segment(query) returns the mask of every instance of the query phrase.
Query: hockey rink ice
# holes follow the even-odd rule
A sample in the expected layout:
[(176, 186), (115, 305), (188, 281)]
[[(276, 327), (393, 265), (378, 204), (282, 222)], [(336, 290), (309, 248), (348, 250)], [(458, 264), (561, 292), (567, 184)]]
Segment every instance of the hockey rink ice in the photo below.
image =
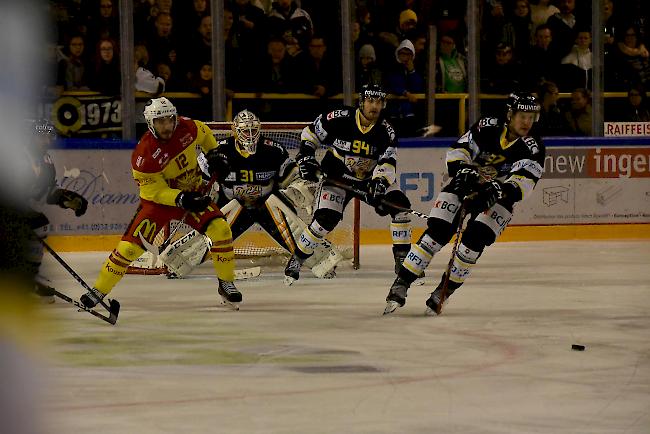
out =
[[(566, 241), (499, 243), (486, 250), (465, 286), (454, 294), (440, 317), (424, 317), (424, 302), (450, 257), (450, 245), (437, 255), (427, 271), (426, 286), (412, 287), (405, 307), (390, 316), (382, 316), (387, 292), (394, 278), (391, 246), (362, 247), (362, 269), (354, 272), (349, 265), (339, 269), (337, 280), (317, 280), (305, 269), (301, 279), (289, 288), (283, 286), (281, 268), (263, 269), (260, 278), (236, 282), (245, 299), (238, 313), (221, 308), (215, 282), (204, 264), (198, 275), (182, 280), (128, 275), (111, 294), (123, 305), (117, 326), (111, 326), (60, 301), (45, 307), (46, 340), (42, 419), (49, 433), (397, 433), (501, 433), (633, 434), (650, 433), (650, 242), (646, 241)], [(62, 253), (62, 257), (91, 285), (106, 253)], [(46, 254), (46, 270), (58, 289), (78, 298), (83, 289)], [(572, 343), (586, 346), (584, 351), (571, 350)]]

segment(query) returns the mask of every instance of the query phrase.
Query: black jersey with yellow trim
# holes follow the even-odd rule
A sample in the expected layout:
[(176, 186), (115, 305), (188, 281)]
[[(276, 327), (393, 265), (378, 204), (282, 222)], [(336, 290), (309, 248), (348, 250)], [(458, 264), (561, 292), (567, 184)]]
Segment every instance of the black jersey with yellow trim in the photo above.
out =
[(312, 153), (321, 145), (327, 145), (327, 151), (321, 163), (324, 172), (330, 176), (334, 172), (338, 176), (358, 181), (380, 176), (384, 177), (392, 184), (395, 178), (397, 137), (394, 128), (382, 115), (371, 125), (367, 127), (362, 126), (359, 120), (358, 110), (348, 106), (344, 106), (338, 109), (322, 114), (302, 132), (301, 154)]
[(530, 135), (519, 137), (513, 141), (508, 141), (506, 137), (507, 127), (504, 121), (493, 117), (484, 117), (477, 122), (462, 136), (451, 147), (447, 153), (446, 160), (449, 176), (454, 176), (459, 168), (464, 164), (472, 164), (481, 168), (482, 173), (489, 174), (494, 178), (516, 185), (522, 196), (515, 199), (520, 200), (528, 195), (542, 176), (545, 156), (545, 147), (540, 137)]
[(230, 165), (230, 172), (220, 184), (221, 191), (230, 199), (237, 198), (243, 206), (258, 206), (281, 184), (296, 173), (296, 164), (283, 145), (264, 136), (260, 136), (255, 153), (245, 157), (237, 150), (234, 136), (217, 142), (218, 152), (226, 156)]

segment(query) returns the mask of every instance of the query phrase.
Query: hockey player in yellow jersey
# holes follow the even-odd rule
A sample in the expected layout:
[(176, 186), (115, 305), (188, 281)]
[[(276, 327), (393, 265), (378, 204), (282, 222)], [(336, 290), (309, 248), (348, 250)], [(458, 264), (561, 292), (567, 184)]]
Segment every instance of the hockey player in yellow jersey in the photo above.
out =
[(220, 210), (203, 189), (204, 184), (197, 161), (197, 147), (205, 153), (210, 163), (210, 172), (213, 177), (229, 170), (220, 159), (210, 158), (217, 147), (216, 141), (209, 128), (202, 122), (178, 116), (175, 106), (165, 97), (151, 99), (144, 108), (144, 115), (149, 131), (142, 136), (131, 157), (132, 175), (139, 187), (140, 205), (121, 240), (104, 263), (91, 291), (81, 296), (81, 302), (88, 307), (93, 307), (102, 300), (123, 277), (128, 266), (144, 252), (143, 239), (152, 244), (155, 235), (171, 220), (181, 220), (212, 240), (211, 253), (216, 274), (219, 282), (218, 291), (225, 303), (236, 310), (243, 297), (233, 283), (235, 265), (231, 231)]

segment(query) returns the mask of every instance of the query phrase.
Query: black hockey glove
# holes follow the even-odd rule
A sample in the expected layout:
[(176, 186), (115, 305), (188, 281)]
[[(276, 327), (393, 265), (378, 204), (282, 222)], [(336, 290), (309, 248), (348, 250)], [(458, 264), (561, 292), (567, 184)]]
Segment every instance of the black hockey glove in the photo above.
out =
[(306, 155), (302, 156), (299, 154), (296, 161), (298, 165), (300, 176), (303, 179), (307, 181), (318, 182), (318, 177), (317, 175), (321, 168), (319, 164), (314, 155)]
[(491, 181), (483, 184), (479, 187), (475, 197), (472, 198), (468, 204), (468, 211), (473, 214), (478, 214), (490, 208), (500, 199), (504, 197), (501, 183), (497, 181)]
[(189, 192), (183, 192), (179, 193), (175, 200), (176, 205), (181, 208), (185, 209), (192, 212), (200, 212), (206, 209), (210, 204), (212, 200), (209, 196), (196, 192), (191, 191)]
[(477, 167), (470, 165), (464, 164), (458, 170), (452, 180), (452, 188), (454, 193), (458, 195), (461, 200), (466, 196), (476, 190), (480, 176)]
[(368, 185), (368, 193), (367, 200), (368, 204), (374, 207), (378, 207), (384, 197), (389, 186), (388, 181), (384, 178), (374, 178), (376, 179), (371, 179)]
[(227, 156), (216, 149), (213, 149), (206, 154), (206, 159), (208, 163), (208, 170), (211, 176), (215, 177), (219, 181), (223, 181), (229, 174), (231, 168)]
[(51, 204), (56, 204), (62, 208), (74, 210), (77, 217), (82, 216), (87, 211), (88, 201), (83, 196), (74, 191), (62, 189), (57, 189), (48, 197), (47, 202)]

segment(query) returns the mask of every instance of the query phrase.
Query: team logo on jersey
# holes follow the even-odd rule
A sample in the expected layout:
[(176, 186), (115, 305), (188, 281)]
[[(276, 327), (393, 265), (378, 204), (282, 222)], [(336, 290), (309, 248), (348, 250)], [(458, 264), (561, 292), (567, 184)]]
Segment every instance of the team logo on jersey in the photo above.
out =
[(327, 119), (328, 121), (339, 117), (344, 117), (348, 116), (349, 111), (347, 110), (335, 110), (329, 113), (328, 112)]
[(532, 137), (528, 136), (524, 137), (522, 137), (522, 139), (532, 154), (535, 154), (539, 152), (539, 147), (536, 140)]
[(159, 156), (162, 151), (161, 148), (157, 148), (152, 155), (153, 158), (155, 159)]
[(484, 127), (493, 126), (497, 126), (498, 124), (498, 119), (496, 118), (483, 118), (479, 121), (478, 126), (477, 126), (479, 130)]
[(389, 136), (391, 141), (394, 141), (396, 137), (395, 131), (391, 124), (386, 120), (383, 120), (382, 123), (384, 126)]
[(141, 156), (139, 156), (136, 160), (136, 166), (139, 167), (143, 164), (144, 160), (145, 159)]
[(270, 179), (274, 177), (276, 173), (275, 171), (266, 171), (264, 172), (256, 172), (255, 175), (256, 180), (265, 181)]
[(335, 139), (333, 143), (333, 146), (343, 151), (350, 151), (351, 147), (351, 142), (339, 139)]
[(166, 165), (169, 160), (169, 154), (165, 152), (158, 162), (160, 166), (162, 166)]
[(193, 141), (193, 139), (190, 133), (188, 133), (179, 139), (179, 142), (185, 147), (192, 143)]
[(228, 181), (232, 182), (236, 180), (236, 172), (230, 172), (226, 178), (225, 177), (224, 181)]

